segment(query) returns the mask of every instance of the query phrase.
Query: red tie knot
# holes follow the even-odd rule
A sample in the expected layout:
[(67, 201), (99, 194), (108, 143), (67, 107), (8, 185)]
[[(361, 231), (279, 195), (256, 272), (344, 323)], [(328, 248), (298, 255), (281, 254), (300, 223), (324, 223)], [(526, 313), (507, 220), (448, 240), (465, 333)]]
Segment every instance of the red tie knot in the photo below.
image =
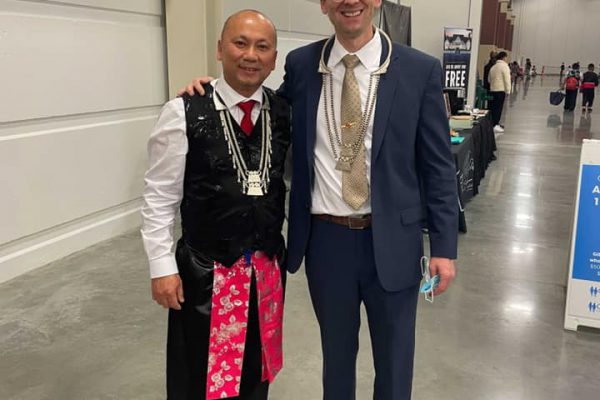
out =
[(244, 115), (249, 114), (251, 114), (253, 108), (256, 103), (256, 101), (254, 100), (249, 100), (247, 101), (246, 101), (238, 103), (238, 105), (242, 110), (244, 113)]
[(251, 116), (252, 110), (254, 106), (257, 102), (253, 100), (249, 100), (247, 101), (241, 102), (237, 104), (244, 113), (243, 117), (241, 121), (240, 126), (243, 132), (248, 136), (251, 134), (254, 127)]

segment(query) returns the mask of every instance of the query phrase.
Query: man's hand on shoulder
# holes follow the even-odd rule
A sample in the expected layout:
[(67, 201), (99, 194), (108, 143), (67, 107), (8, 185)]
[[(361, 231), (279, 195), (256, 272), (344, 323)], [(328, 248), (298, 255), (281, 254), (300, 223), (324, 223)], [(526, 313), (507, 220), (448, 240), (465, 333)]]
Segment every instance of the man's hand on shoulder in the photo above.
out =
[(181, 305), (179, 304), (184, 302), (183, 287), (179, 274), (175, 274), (152, 279), (151, 283), (152, 289), (152, 299), (165, 308), (171, 308), (177, 310), (181, 310)]
[(210, 82), (215, 78), (208, 76), (205, 77), (195, 78), (192, 83), (186, 86), (178, 91), (177, 96), (180, 97), (186, 93), (192, 96), (196, 93), (204, 97), (205, 91), (202, 85)]
[(431, 276), (440, 275), (440, 281), (439, 285), (435, 291), (434, 290), (434, 295), (437, 296), (443, 293), (447, 290), (454, 279), (456, 275), (456, 272), (453, 260), (446, 258), (435, 257), (431, 257), (430, 262), (430, 270)]

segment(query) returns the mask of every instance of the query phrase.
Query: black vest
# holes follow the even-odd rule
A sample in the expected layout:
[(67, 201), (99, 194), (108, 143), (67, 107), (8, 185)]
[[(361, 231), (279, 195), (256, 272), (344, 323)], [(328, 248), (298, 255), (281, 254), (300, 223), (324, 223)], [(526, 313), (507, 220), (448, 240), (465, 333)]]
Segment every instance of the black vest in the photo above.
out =
[[(183, 96), (186, 115), (186, 131), (188, 142), (183, 197), (180, 209), (182, 220), (183, 239), (188, 245), (201, 254), (209, 265), (213, 260), (230, 267), (245, 251), (263, 250), (271, 257), (275, 255), (281, 260), (285, 250), (284, 240), (282, 234), (286, 189), (283, 177), (286, 153), (290, 143), (290, 110), (287, 102), (265, 87), (265, 94), (269, 99), (272, 136), (271, 166), (269, 170), (270, 180), (266, 195), (257, 197), (244, 194), (230, 155), (219, 115), (214, 106), (214, 88), (210, 85), (205, 85), (206, 96)], [(244, 134), (238, 124), (232, 119), (236, 137), (242, 154), (249, 170), (257, 170), (260, 162), (262, 118), (258, 118), (250, 138)]]

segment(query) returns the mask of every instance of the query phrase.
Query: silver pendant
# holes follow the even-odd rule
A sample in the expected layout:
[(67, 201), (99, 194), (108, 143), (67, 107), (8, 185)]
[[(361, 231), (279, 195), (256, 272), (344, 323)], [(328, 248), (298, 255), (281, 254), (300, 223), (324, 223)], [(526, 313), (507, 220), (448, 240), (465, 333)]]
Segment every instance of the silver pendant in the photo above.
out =
[(351, 163), (348, 161), (344, 161), (341, 159), (339, 159), (336, 164), (335, 169), (341, 171), (347, 172), (351, 171)]
[(263, 187), (263, 183), (260, 175), (260, 171), (248, 171), (247, 188), (246, 195), (251, 196), (263, 196), (264, 194), (262, 187)]
[(343, 144), (340, 150), (340, 156), (336, 164), (336, 170), (347, 172), (351, 171), (352, 165), (353, 154), (352, 147), (347, 145)]

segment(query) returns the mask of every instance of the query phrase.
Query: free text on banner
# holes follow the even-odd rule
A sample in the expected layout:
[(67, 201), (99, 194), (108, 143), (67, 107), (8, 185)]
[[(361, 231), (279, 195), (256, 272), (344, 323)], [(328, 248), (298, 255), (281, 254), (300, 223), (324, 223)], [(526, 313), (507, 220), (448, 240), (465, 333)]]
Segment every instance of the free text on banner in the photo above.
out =
[(443, 54), (444, 84), (444, 88), (460, 89), (464, 90), (463, 97), (467, 92), (468, 86), (472, 39), (473, 30), (469, 28), (450, 28), (446, 27), (444, 30), (444, 50)]

